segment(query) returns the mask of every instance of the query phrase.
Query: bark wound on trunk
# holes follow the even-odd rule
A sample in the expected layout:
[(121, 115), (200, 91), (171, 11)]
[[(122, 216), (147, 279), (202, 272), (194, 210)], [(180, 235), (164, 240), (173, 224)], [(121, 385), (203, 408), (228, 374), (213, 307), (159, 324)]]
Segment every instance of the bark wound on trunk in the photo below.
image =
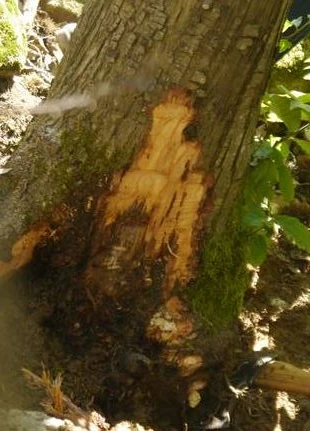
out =
[[(72, 48), (60, 66), (51, 93), (52, 102), (61, 100), (66, 94), (82, 96), (82, 105), (56, 119), (45, 117), (36, 120), (10, 163), (10, 174), (1, 179), (5, 186), (0, 211), (0, 242), (11, 245), (18, 236), (29, 230), (27, 220), (46, 219), (56, 206), (67, 200), (75, 189), (97, 181), (98, 176), (109, 175), (131, 164), (122, 174), (115, 174), (112, 192), (101, 197), (92, 236), (91, 251), (86, 272), (86, 289), (94, 305), (100, 313), (102, 298), (111, 297), (119, 304), (142, 304), (137, 315), (137, 326), (146, 321), (147, 333), (157, 340), (180, 346), (195, 336), (193, 322), (177, 287), (183, 287), (195, 275), (198, 245), (204, 233), (208, 232), (207, 242), (227, 226), (253, 148), (251, 144), (257, 118), (259, 99), (266, 85), (272, 55), (289, 0), (267, 0), (247, 2), (246, 8), (243, 0), (224, 0), (201, 2), (192, 0), (176, 2), (135, 0), (102, 2), (94, 0), (87, 3), (72, 42)], [(209, 284), (209, 291), (215, 291), (218, 298), (228, 298), (231, 306), (230, 292), (226, 276)], [(199, 141), (189, 138), (191, 125), (196, 119), (199, 126)], [(199, 364), (199, 357), (192, 355), (179, 361), (184, 364)], [(199, 111), (198, 119), (186, 91), (191, 92)], [(154, 108), (150, 127), (145, 107), (150, 105)], [(100, 95), (96, 88), (110, 88), (109, 94)], [(166, 97), (158, 104), (159, 96), (166, 93)], [(85, 94), (88, 107), (97, 109), (85, 110)], [(222, 314), (215, 302), (215, 312)], [(187, 90), (172, 91), (174, 87)]]
[(57, 208), (56, 208), (48, 221), (44, 220), (39, 221), (31, 226), (29, 230), (21, 236), (12, 246), (10, 259), (4, 260), (0, 260), (0, 278), (10, 275), (19, 269), (23, 267), (32, 261), (34, 252), (37, 246), (41, 243), (46, 242), (55, 238), (65, 230), (65, 224), (69, 221), (74, 219), (75, 213), (75, 209), (64, 203)]
[(15, 271), (23, 267), (32, 260), (34, 250), (37, 245), (52, 232), (48, 224), (44, 222), (35, 225), (26, 233), (19, 238), (15, 243), (12, 248), (11, 253), (11, 259), (7, 261), (0, 261), (0, 277), (6, 276)]
[[(115, 175), (113, 189), (109, 196), (102, 196), (98, 206), (98, 217), (91, 254), (93, 256), (88, 266), (87, 273), (89, 291), (95, 302), (102, 294), (117, 298), (122, 295), (126, 280), (142, 258), (154, 262), (161, 257), (165, 260), (164, 269), (163, 296), (167, 300), (166, 307), (170, 314), (176, 316), (179, 323), (175, 328), (174, 337), (188, 335), (192, 330), (192, 324), (184, 320), (184, 307), (178, 298), (168, 300), (177, 281), (182, 287), (190, 280), (196, 268), (197, 231), (199, 226), (203, 226), (203, 216), (202, 205), (205, 199), (207, 190), (212, 187), (213, 179), (198, 167), (202, 158), (202, 146), (197, 140), (187, 140), (184, 131), (195, 120), (195, 112), (190, 98), (184, 90), (169, 90), (164, 101), (153, 109), (151, 129), (146, 140), (146, 144), (138, 154), (129, 169), (121, 175)], [(158, 337), (157, 331), (149, 330), (155, 337), (167, 340), (168, 334)], [(161, 319), (159, 315), (152, 320), (154, 325)], [(107, 254), (107, 243), (110, 250)]]

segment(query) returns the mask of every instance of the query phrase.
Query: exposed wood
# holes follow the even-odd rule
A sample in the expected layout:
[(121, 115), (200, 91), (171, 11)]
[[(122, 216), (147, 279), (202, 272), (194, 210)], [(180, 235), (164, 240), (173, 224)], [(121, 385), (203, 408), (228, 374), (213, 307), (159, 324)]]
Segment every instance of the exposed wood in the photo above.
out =
[[(202, 214), (199, 213), (207, 191), (213, 184), (212, 176), (207, 176), (199, 166), (202, 159), (202, 145), (196, 140), (188, 141), (182, 132), (194, 121), (195, 112), (190, 99), (183, 90), (169, 91), (166, 100), (153, 109), (152, 126), (144, 146), (130, 167), (123, 176), (115, 175), (113, 193), (106, 199), (102, 199), (98, 208), (98, 215), (103, 214), (103, 218), (98, 217), (97, 229), (102, 236), (108, 236), (103, 231), (115, 223), (119, 223), (125, 213), (127, 221), (131, 211), (134, 215), (134, 222), (139, 218), (146, 221), (141, 225), (140, 233), (136, 233), (134, 242), (131, 238), (132, 234), (126, 227), (119, 235), (121, 242), (117, 244), (117, 251), (112, 248), (111, 253), (115, 258), (108, 259), (105, 255), (103, 264), (98, 267), (98, 253), (107, 252), (96, 240), (90, 254), (95, 257), (89, 261), (88, 278), (96, 278), (95, 272), (97, 267), (102, 272), (102, 265), (110, 268), (121, 264), (122, 254), (126, 255), (125, 260), (130, 261), (140, 250), (144, 250), (146, 259), (157, 259), (163, 250), (167, 255), (164, 286), (164, 293), (167, 298), (177, 279), (184, 284), (188, 282), (192, 275), (196, 265), (197, 255), (194, 245), (195, 232), (203, 225)], [(117, 297), (117, 292), (110, 293)]]
[(39, 245), (50, 240), (55, 240), (62, 231), (65, 230), (65, 226), (67, 222), (71, 222), (74, 218), (75, 214), (75, 210), (65, 203), (56, 208), (49, 218), (49, 222), (43, 221), (39, 221), (36, 223), (14, 243), (7, 259), (0, 260), (0, 277), (7, 276), (31, 262), (35, 248)]
[(7, 261), (0, 261), (0, 277), (4, 277), (17, 270), (24, 266), (31, 261), (35, 247), (45, 238), (51, 233), (48, 223), (43, 222), (38, 224), (32, 228), (26, 233), (19, 238), (13, 246), (11, 253), (11, 258)]
[(283, 391), (310, 396), (310, 373), (285, 362), (275, 361), (274, 362), (266, 364), (261, 370), (255, 380), (255, 385), (259, 387), (266, 388), (274, 390)]

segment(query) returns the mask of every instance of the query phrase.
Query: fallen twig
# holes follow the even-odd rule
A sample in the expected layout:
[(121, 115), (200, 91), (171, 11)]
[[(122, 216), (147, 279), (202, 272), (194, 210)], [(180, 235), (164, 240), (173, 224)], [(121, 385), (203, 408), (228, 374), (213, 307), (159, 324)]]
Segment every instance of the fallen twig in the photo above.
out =
[(96, 429), (105, 431), (110, 429), (110, 424), (106, 422), (105, 418), (97, 412), (87, 412), (77, 406), (62, 392), (61, 388), (62, 380), (61, 375), (57, 375), (55, 379), (52, 378), (49, 372), (43, 369), (42, 376), (40, 377), (26, 369), (22, 369), (22, 370), (27, 381), (30, 385), (44, 389), (47, 395), (48, 399), (41, 403), (47, 413), (62, 419), (68, 419), (75, 425), (88, 429)]

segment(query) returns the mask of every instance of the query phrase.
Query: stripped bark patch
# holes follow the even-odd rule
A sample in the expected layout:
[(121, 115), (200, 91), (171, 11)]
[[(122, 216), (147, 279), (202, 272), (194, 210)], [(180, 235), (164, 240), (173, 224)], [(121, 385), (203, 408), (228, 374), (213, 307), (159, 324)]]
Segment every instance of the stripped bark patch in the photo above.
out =
[(35, 226), (16, 241), (12, 248), (11, 253), (12, 257), (10, 261), (0, 261), (0, 277), (7, 275), (17, 270), (25, 265), (31, 261), (35, 247), (45, 238), (50, 235), (51, 231), (47, 223), (42, 223)]
[(137, 156), (132, 165), (120, 179), (113, 192), (105, 202), (103, 225), (105, 229), (115, 223), (127, 212), (136, 208), (140, 208), (141, 214), (147, 222), (141, 239), (146, 258), (157, 258), (161, 252), (165, 252), (167, 257), (166, 274), (164, 288), (166, 295), (170, 292), (177, 280), (183, 285), (191, 278), (195, 264), (195, 233), (199, 224), (199, 209), (205, 197), (208, 183), (204, 172), (197, 167), (202, 154), (200, 142), (193, 140), (186, 140), (184, 130), (194, 121), (195, 111), (187, 94), (181, 90), (174, 90), (169, 92), (165, 101), (154, 108), (152, 116), (152, 126), (145, 146)]
[[(47, 241), (48, 240), (57, 241), (64, 231), (66, 227), (66, 224), (74, 219), (76, 213), (75, 209), (66, 204), (62, 204), (57, 208), (56, 208), (50, 218), (50, 222), (42, 221), (37, 223), (31, 227), (29, 231), (22, 235), (14, 244), (11, 251), (11, 259), (7, 261), (0, 261), (0, 277), (8, 275), (28, 264), (32, 260), (34, 251), (37, 245)], [(56, 227), (53, 230), (51, 227), (52, 225)]]

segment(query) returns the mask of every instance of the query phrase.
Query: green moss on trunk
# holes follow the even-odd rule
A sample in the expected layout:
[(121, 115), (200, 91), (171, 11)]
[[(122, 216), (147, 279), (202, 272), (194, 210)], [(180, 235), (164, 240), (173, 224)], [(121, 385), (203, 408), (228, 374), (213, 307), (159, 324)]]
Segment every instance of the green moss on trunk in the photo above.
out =
[(193, 309), (209, 328), (210, 330), (215, 332), (225, 327), (236, 317), (242, 308), (244, 293), (249, 284), (249, 276), (246, 266), (246, 234), (238, 222), (238, 218), (235, 214), (234, 219), (229, 225), (224, 233), (218, 234), (207, 240), (204, 249), (198, 278), (196, 283), (190, 291), (189, 296)]

